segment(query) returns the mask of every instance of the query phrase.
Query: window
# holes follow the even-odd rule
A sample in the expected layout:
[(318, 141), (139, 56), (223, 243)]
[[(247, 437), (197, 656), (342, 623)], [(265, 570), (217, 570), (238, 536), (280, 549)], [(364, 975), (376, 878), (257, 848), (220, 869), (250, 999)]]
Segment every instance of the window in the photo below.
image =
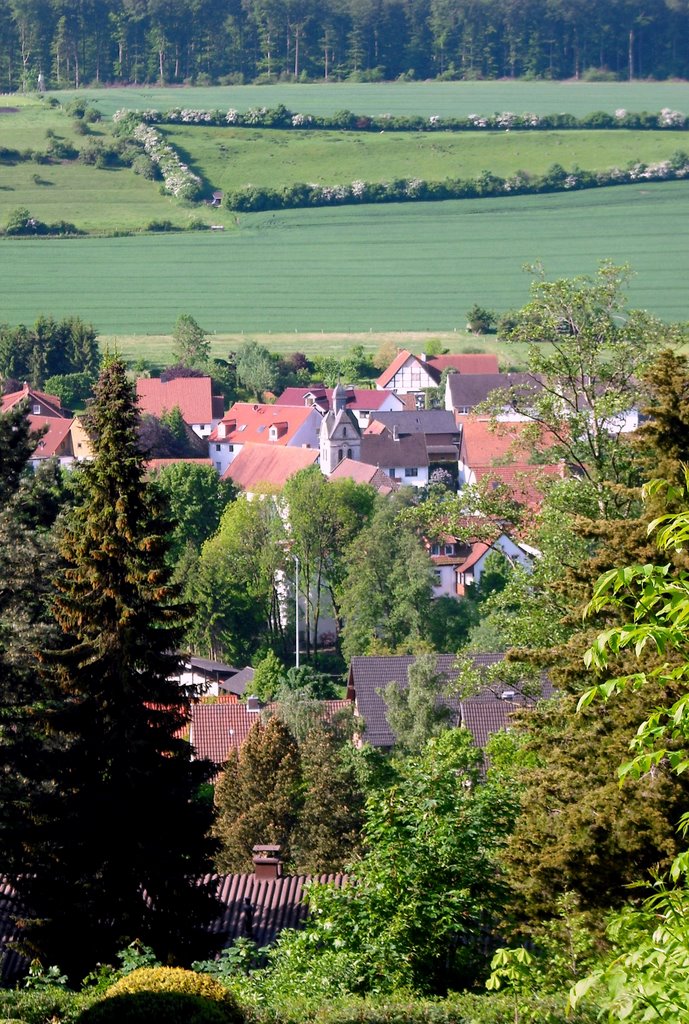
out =
[(219, 473), (221, 470), (221, 463), (220, 461), (216, 461), (215, 464), (216, 469)]
[(411, 468), (405, 468), (404, 473), (406, 477), (418, 477), (418, 468), (413, 467)]
[(343, 457), (343, 451), (344, 450), (340, 449), (338, 451), (338, 460), (337, 458), (338, 463), (342, 461)]
[(387, 470), (387, 474), (391, 479), (395, 479), (396, 475), (396, 471), (395, 468), (391, 468)]
[(215, 447), (216, 452), (220, 452), (221, 450), (221, 446), (220, 444), (216, 444)]
[(34, 404), (32, 407), (33, 414), (36, 415), (40, 415), (41, 411), (41, 407), (40, 404)]
[(444, 547), (444, 554), (447, 556), (452, 556), (455, 552), (455, 548), (454, 544), (446, 544)]
[(347, 449), (347, 457), (348, 459), (352, 459), (352, 449), (350, 448), (351, 449)]
[(439, 587), (442, 585), (442, 576), (440, 570), (435, 570), (434, 575), (434, 586)]
[(346, 426), (343, 426), (342, 436), (345, 438), (347, 437), (347, 430)]
[(228, 446), (228, 450), (230, 453), (234, 452), (234, 446), (235, 445), (231, 444), (229, 445)]

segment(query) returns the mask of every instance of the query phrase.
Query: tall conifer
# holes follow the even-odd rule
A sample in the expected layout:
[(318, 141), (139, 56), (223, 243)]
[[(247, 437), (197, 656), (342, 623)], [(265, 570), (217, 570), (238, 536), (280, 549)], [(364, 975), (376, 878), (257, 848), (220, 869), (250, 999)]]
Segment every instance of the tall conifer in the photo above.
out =
[(61, 645), (41, 655), (45, 702), (40, 716), (47, 744), (39, 773), (50, 782), (34, 802), (34, 828), (27, 846), (20, 891), (33, 914), (26, 922), (25, 939), (44, 960), (61, 965), (75, 978), (137, 937), (151, 943), (161, 957), (183, 958), (203, 945), (203, 926), (215, 905), (196, 880), (208, 868), (207, 813), (196, 794), (207, 776), (205, 764), (190, 762), (188, 746), (180, 734), (188, 721), (189, 695), (173, 680), (179, 664), (174, 653), (186, 618), (164, 567), (167, 525), (144, 479), (144, 459), (138, 447), (136, 399), (121, 360), (109, 360), (100, 377), (86, 423), (96, 458), (79, 472), (79, 501), (65, 521), (57, 542), (64, 563), (55, 580), (54, 614), (63, 634)]

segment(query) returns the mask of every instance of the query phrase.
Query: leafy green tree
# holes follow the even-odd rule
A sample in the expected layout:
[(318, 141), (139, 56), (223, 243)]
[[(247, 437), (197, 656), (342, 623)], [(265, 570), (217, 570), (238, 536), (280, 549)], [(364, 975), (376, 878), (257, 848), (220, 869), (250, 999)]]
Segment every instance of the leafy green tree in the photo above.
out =
[(237, 350), (235, 357), (236, 372), (238, 381), (249, 393), (255, 400), (261, 400), (264, 392), (273, 390), (277, 382), (278, 368), (275, 360), (268, 349), (254, 341), (248, 341)]
[(187, 612), (171, 587), (165, 561), (167, 527), (152, 491), (145, 486), (143, 461), (138, 447), (136, 398), (122, 362), (114, 358), (102, 370), (85, 424), (96, 455), (79, 469), (78, 502), (60, 527), (58, 543), (62, 564), (54, 579), (53, 613), (63, 635), (62, 642), (40, 652), (43, 701), (34, 718), (45, 732), (44, 749), (34, 774), (50, 783), (32, 796), (32, 828), (25, 841), (23, 872), (13, 879), (31, 912), (23, 930), (23, 941), (50, 963), (60, 962), (75, 979), (97, 962), (110, 960), (123, 943), (138, 937), (154, 946), (162, 956), (182, 956), (209, 943), (202, 929), (215, 907), (210, 895), (195, 882), (209, 865), (208, 813), (196, 793), (209, 772), (206, 762), (191, 762), (181, 732), (189, 718), (189, 696), (174, 680), (179, 660), (172, 652), (179, 645)]
[(159, 490), (167, 503), (170, 520), (175, 525), (170, 538), (168, 558), (171, 565), (176, 565), (185, 547), (191, 545), (198, 550), (217, 531), (223, 511), (235, 496), (235, 489), (231, 482), (221, 480), (213, 467), (179, 463), (164, 467), (152, 476), (153, 483)]
[(224, 509), (218, 532), (202, 546), (196, 574), (189, 579), (187, 595), (195, 606), (194, 618), (188, 633), (188, 640), (197, 651), (238, 664), (248, 664), (264, 644), (281, 644), (280, 596), (276, 584), (277, 574), (284, 569), (285, 553), (280, 543), (284, 538), (283, 524), (273, 503), (269, 501), (250, 501), (241, 495)]
[(180, 364), (191, 367), (203, 367), (210, 358), (210, 352), (211, 346), (208, 334), (190, 314), (180, 313), (175, 323), (172, 336), (174, 354)]
[(438, 993), (474, 980), (483, 957), (479, 950), (481, 929), (502, 906), (506, 883), (495, 860), (517, 811), (516, 793), (504, 768), (508, 755), (499, 756), (485, 784), (477, 786), (482, 756), (464, 730), (450, 730), (430, 741), (422, 753), (399, 764), (397, 780), (386, 790), (373, 794), (367, 802), (364, 835), (366, 853), (352, 869), (350, 885), (340, 891), (328, 886), (315, 886), (308, 895), (312, 913), (304, 932), (282, 933), (266, 972), (265, 984), (278, 992), (298, 975), (302, 991), (325, 994), (361, 991), (391, 992), (401, 988)]
[(377, 499), (371, 520), (345, 552), (343, 581), (338, 589), (338, 603), (344, 623), (343, 636), (343, 652), (346, 658), (376, 651), (417, 652), (420, 643), (428, 641), (428, 621), (434, 577), (432, 563), (413, 530), (400, 523), (398, 517), (400, 502), (391, 498)]
[(283, 491), (291, 553), (300, 559), (300, 587), (306, 612), (304, 628), (307, 652), (316, 651), (319, 622), (324, 603), (332, 607), (336, 620), (339, 620), (339, 592), (344, 578), (345, 566), (344, 553), (352, 544), (372, 514), (375, 496), (373, 488), (348, 480), (328, 481), (317, 466), (298, 472), (286, 482)]
[(382, 695), (387, 708), (386, 716), (396, 741), (396, 746), (406, 753), (418, 753), (430, 739), (449, 727), (451, 715), (449, 707), (441, 702), (443, 697), (448, 695), (447, 681), (437, 671), (437, 660), (435, 654), (420, 654), (409, 667), (407, 686), (400, 686), (398, 682), (389, 683)]
[(86, 399), (90, 396), (94, 381), (93, 377), (86, 373), (81, 372), (69, 374), (57, 374), (46, 379), (45, 384), (45, 389), (48, 393), (57, 395), (63, 405), (68, 408), (72, 409), (85, 403)]
[(576, 468), (583, 482), (595, 494), (599, 518), (620, 518), (629, 499), (623, 488), (634, 482), (627, 434), (624, 429), (624, 415), (641, 404), (640, 379), (660, 347), (677, 340), (677, 329), (659, 322), (644, 311), (628, 309), (623, 291), (630, 269), (603, 262), (595, 278), (586, 276), (549, 282), (539, 276), (531, 287), (531, 301), (515, 315), (514, 323), (504, 340), (528, 344), (527, 367), (535, 385), (532, 391), (516, 388), (499, 389), (492, 394), (490, 406), (497, 410), (510, 404), (533, 424), (533, 442), (550, 462), (562, 459)]
[(220, 844), (215, 864), (220, 872), (252, 870), (251, 850), (255, 844), (277, 844), (281, 846), (283, 857), (288, 861), (291, 855), (290, 840), (296, 816), (300, 781), (300, 760), (298, 747), (288, 728), (275, 716), (264, 723), (257, 721), (238, 752), (232, 751), (216, 789), (217, 813), (212, 832)]

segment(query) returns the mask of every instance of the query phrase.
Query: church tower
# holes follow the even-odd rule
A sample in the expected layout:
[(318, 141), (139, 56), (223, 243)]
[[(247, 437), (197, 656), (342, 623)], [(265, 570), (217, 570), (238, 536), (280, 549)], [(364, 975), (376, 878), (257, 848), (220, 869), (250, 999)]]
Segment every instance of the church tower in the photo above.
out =
[(339, 381), (332, 393), (330, 408), (323, 418), (320, 429), (320, 468), (325, 475), (329, 475), (344, 458), (360, 461), (361, 445), (361, 430), (354, 414), (347, 409), (347, 391)]

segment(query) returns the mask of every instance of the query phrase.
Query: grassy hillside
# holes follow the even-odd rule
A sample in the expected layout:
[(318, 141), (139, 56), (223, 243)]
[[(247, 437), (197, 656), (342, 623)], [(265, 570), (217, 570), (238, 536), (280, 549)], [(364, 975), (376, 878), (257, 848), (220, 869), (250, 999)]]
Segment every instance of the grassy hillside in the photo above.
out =
[[(657, 111), (666, 106), (689, 113), (689, 84), (677, 82), (651, 83), (644, 82), (614, 83), (493, 81), (489, 82), (436, 82), (361, 84), (347, 83), (293, 84), (199, 88), (136, 88), (79, 90), (79, 95), (88, 97), (104, 114), (110, 115), (118, 108), (139, 109), (183, 106), (197, 109), (232, 108), (244, 111), (253, 106), (273, 107), (281, 103), (296, 112), (322, 114), (348, 109), (357, 113), (373, 115), (384, 113), (418, 115), (465, 116), (470, 113), (485, 114), (502, 111), (546, 113), (565, 112), (581, 115), (597, 110), (613, 111), (617, 109)], [(74, 92), (56, 92), (59, 99), (73, 97)]]
[(568, 169), (578, 166), (587, 170), (601, 170), (638, 160), (648, 163), (665, 159), (689, 143), (686, 132), (594, 131), (458, 133), (397, 133), (315, 132), (169, 126), (162, 129), (164, 136), (201, 176), (215, 187), (227, 190), (249, 184), (276, 188), (297, 182), (344, 184), (356, 179), (376, 181), (416, 177), (435, 181), (453, 177), (477, 177), (484, 170), (506, 177), (520, 170), (539, 175), (556, 162)]
[(237, 232), (57, 241), (1, 240), (0, 306), (4, 321), (31, 321), (41, 312), (81, 314), (107, 334), (166, 334), (181, 311), (190, 312), (209, 331), (275, 333), (463, 330), (468, 309), (476, 302), (498, 312), (524, 304), (529, 286), (522, 265), (542, 259), (550, 277), (592, 272), (602, 257), (630, 263), (637, 274), (629, 293), (632, 303), (670, 320), (689, 320), (689, 248), (678, 226), (689, 221), (689, 181), (566, 194), (407, 205), (291, 211), (239, 216)]

